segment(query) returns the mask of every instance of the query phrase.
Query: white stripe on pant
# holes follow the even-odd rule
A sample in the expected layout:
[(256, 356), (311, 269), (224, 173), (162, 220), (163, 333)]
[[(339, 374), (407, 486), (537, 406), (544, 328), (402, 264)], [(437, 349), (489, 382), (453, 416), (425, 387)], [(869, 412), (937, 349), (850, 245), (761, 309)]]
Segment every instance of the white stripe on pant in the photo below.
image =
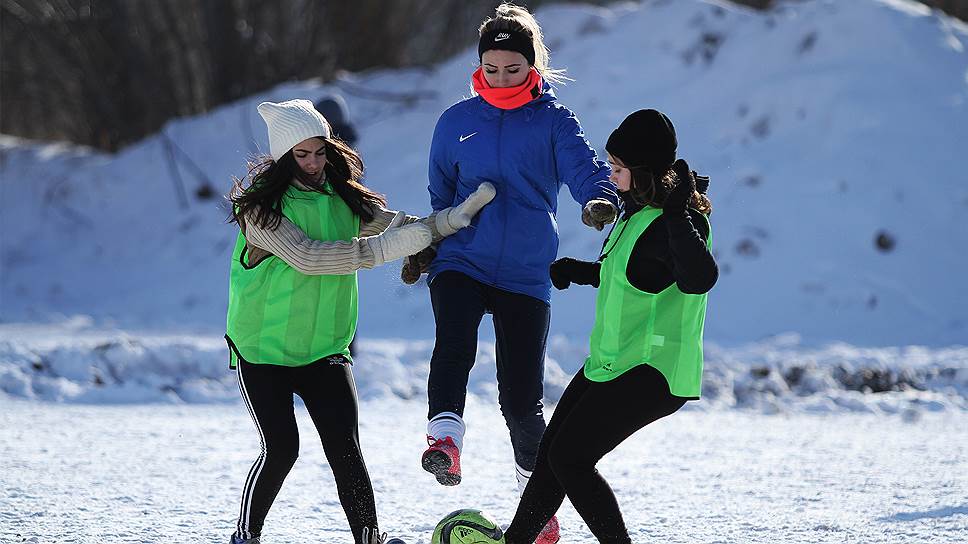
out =
[(237, 525), (238, 536), (243, 539), (248, 539), (256, 536), (249, 533), (249, 528), (253, 490), (264, 465), (266, 454), (266, 441), (245, 386), (242, 372), (243, 364), (238, 364), (237, 370), (241, 395), (259, 434), (260, 442), (260, 455), (251, 467), (243, 489), (239, 519)]

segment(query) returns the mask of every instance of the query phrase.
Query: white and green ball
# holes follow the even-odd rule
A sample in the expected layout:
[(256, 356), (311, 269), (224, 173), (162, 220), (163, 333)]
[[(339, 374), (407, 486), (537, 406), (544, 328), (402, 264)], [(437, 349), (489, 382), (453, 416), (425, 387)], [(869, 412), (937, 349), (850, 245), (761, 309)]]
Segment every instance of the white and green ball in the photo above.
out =
[(480, 510), (472, 509), (462, 509), (453, 512), (441, 519), (434, 531), (431, 544), (505, 544), (503, 532), (499, 526), (485, 516)]

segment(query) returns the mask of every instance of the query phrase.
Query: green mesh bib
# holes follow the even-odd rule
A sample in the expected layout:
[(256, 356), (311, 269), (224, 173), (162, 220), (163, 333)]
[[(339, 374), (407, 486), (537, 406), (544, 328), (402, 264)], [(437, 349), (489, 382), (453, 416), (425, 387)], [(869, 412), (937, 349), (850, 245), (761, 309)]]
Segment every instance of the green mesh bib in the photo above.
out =
[[(290, 366), (304, 366), (327, 356), (339, 354), (349, 357), (348, 346), (356, 331), (358, 306), (357, 273), (342, 275), (303, 275), (275, 255), (248, 266), (245, 237), (240, 231), (233, 254), (231, 265), (226, 337), (230, 345), (230, 364), (233, 368), (238, 356), (251, 363)], [(337, 194), (327, 194), (290, 187), (283, 199), (282, 213), (313, 240), (328, 241), (348, 241), (359, 235), (360, 220)]]
[[(635, 243), (652, 222), (662, 214), (662, 209), (646, 207), (615, 227), (621, 233), (608, 250), (600, 271), (600, 284), (596, 305), (596, 319), (590, 339), (590, 355), (584, 364), (584, 373), (589, 380), (602, 382), (614, 379), (637, 365), (647, 364), (659, 370), (666, 379), (673, 395), (690, 398), (700, 397), (703, 354), (702, 341), (707, 295), (684, 294), (675, 283), (657, 294), (640, 291), (628, 282), (626, 270)], [(711, 229), (706, 246), (712, 243)]]

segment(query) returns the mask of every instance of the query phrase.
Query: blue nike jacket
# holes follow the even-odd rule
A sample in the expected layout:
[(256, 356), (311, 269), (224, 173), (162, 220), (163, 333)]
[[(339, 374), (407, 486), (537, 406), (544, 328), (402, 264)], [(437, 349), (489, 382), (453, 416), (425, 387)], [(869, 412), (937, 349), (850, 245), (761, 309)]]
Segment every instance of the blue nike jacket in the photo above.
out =
[(531, 296), (550, 303), (549, 265), (556, 257), (559, 243), (556, 219), (558, 193), (562, 184), (567, 185), (574, 199), (583, 206), (593, 198), (604, 198), (618, 205), (615, 187), (609, 180), (610, 169), (606, 162), (600, 161), (586, 139), (575, 114), (558, 102), (547, 82), (542, 95), (521, 107), (510, 110), (499, 109), (478, 96), (463, 100), (447, 109), (438, 120), (432, 142), (429, 165), (429, 190), (433, 209), (437, 211), (460, 204), (483, 182), (489, 181), (497, 188), (497, 196), (474, 219), (470, 226), (443, 240), (430, 267), (428, 282), (441, 272), (449, 270), (459, 271), (483, 283), (505, 290)]

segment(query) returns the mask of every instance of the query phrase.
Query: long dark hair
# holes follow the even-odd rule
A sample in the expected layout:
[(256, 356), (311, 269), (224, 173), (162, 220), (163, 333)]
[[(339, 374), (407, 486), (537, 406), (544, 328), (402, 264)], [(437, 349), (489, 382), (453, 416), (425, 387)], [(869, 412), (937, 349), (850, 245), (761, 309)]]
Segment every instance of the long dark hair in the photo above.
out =
[[(232, 213), (228, 220), (243, 225), (246, 218), (253, 220), (260, 228), (275, 229), (283, 218), (282, 208), (283, 200), (292, 180), (296, 178), (313, 188), (326, 193), (326, 189), (306, 180), (290, 149), (277, 162), (267, 155), (260, 156), (248, 162), (247, 186), (242, 179), (235, 178), (233, 189), (226, 197), (232, 207)], [(372, 222), (376, 207), (386, 206), (386, 198), (361, 184), (364, 168), (363, 160), (349, 145), (337, 138), (326, 139), (319, 138), (324, 142), (327, 162), (324, 168), (325, 178), (333, 189), (363, 222)]]
[[(655, 207), (662, 207), (667, 197), (678, 182), (677, 176), (670, 166), (661, 176), (656, 176), (648, 167), (629, 167), (632, 179), (632, 186), (627, 193), (635, 203), (643, 206), (648, 205)], [(695, 209), (708, 216), (712, 213), (712, 203), (706, 195), (695, 190), (689, 201), (688, 206)]]

